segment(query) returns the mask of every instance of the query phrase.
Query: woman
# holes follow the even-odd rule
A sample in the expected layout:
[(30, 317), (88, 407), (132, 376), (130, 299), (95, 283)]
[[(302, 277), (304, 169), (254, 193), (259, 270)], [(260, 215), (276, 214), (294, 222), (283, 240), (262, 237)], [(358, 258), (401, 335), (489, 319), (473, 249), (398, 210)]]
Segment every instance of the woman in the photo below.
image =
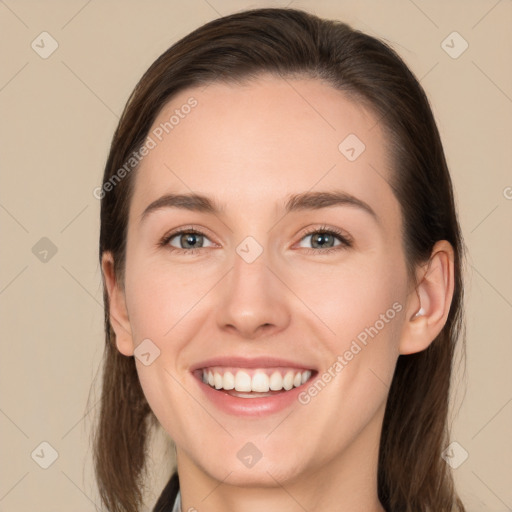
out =
[(134, 88), (114, 136), (101, 189), (100, 259), (104, 281), (106, 341), (101, 411), (95, 439), (95, 467), (101, 496), (109, 511), (137, 511), (141, 504), (149, 435), (159, 423), (176, 444), (177, 468), (153, 510), (246, 511), (464, 511), (441, 453), (449, 442), (447, 419), (452, 357), (463, 327), (463, 245), (448, 171), (439, 134), (424, 91), (401, 59), (387, 45), (342, 23), (291, 9), (256, 9), (213, 20), (179, 41), (157, 59)]

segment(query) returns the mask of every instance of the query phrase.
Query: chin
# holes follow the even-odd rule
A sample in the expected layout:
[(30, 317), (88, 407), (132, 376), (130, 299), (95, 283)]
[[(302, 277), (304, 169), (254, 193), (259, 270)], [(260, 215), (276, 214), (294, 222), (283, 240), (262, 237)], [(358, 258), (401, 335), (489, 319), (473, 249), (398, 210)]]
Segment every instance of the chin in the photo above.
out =
[(226, 464), (226, 456), (222, 457), (219, 463), (211, 463), (214, 461), (198, 461), (198, 465), (215, 480), (231, 485), (241, 487), (269, 488), (276, 487), (276, 485), (295, 480), (300, 476), (304, 469), (295, 459), (284, 460), (283, 457), (276, 457), (275, 452), (271, 461), (263, 456), (258, 460), (254, 459), (251, 464), (246, 466), (233, 454), (233, 462), (230, 464)]

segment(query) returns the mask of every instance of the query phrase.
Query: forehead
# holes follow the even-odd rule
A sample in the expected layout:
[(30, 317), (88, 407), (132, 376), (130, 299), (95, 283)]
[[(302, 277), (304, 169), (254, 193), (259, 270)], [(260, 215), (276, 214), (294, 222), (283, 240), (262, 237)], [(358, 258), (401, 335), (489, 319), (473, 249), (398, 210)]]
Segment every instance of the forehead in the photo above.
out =
[(229, 211), (237, 212), (258, 207), (258, 214), (267, 209), (275, 214), (287, 195), (313, 190), (343, 190), (362, 199), (383, 215), (397, 206), (389, 184), (390, 171), (386, 139), (376, 116), (342, 92), (316, 79), (297, 79), (262, 76), (255, 80), (240, 84), (213, 83), (205, 87), (195, 87), (182, 91), (166, 104), (157, 117), (148, 134), (152, 148), (142, 160), (135, 177), (135, 186), (130, 215), (138, 219), (147, 205), (166, 193), (196, 193), (213, 197)]

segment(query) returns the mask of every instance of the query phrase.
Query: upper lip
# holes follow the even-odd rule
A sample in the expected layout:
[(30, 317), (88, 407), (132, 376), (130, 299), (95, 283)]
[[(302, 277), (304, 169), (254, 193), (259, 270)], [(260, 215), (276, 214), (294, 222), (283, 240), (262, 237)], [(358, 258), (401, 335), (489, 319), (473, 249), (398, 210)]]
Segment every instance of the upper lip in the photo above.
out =
[(297, 361), (293, 361), (269, 356), (261, 356), (253, 358), (241, 357), (224, 357), (226, 356), (207, 359), (196, 364), (191, 367), (190, 371), (194, 371), (200, 369), (217, 366), (241, 368), (262, 368), (285, 367), (309, 370), (315, 369), (311, 365), (302, 363)]

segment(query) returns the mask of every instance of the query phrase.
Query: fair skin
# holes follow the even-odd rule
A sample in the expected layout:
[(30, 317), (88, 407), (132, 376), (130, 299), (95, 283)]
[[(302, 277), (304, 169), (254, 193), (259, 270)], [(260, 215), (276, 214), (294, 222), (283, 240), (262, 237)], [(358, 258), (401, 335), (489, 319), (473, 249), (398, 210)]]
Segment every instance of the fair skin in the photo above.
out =
[[(377, 497), (377, 455), (386, 399), (398, 355), (425, 350), (446, 323), (453, 292), (453, 250), (445, 240), (435, 244), (429, 266), (418, 267), (416, 284), (408, 282), (400, 232), (402, 223), (400, 207), (388, 183), (390, 176), (385, 135), (377, 117), (330, 86), (313, 79), (288, 79), (264, 76), (243, 85), (217, 83), (180, 92), (162, 109), (152, 128), (164, 122), (193, 95), (199, 104), (144, 158), (137, 172), (129, 216), (124, 289), (114, 278), (112, 254), (103, 254), (102, 267), (110, 299), (110, 313), (119, 352), (132, 357), (137, 346), (148, 337), (161, 354), (148, 366), (134, 358), (143, 391), (156, 417), (176, 444), (183, 512), (193, 507), (198, 511), (363, 512), (384, 511)], [(290, 360), (302, 368), (317, 371), (300, 389), (306, 390), (346, 352), (357, 337), (396, 304), (401, 307), (350, 360), (307, 404), (296, 400), (278, 410), (256, 414), (234, 414), (209, 398), (191, 369), (209, 358), (229, 356), (247, 358), (266, 356)], [(353, 195), (370, 206), (376, 215), (350, 204), (285, 212), (284, 205), (292, 194), (337, 190)], [(145, 208), (166, 193), (187, 194), (191, 192), (209, 197), (223, 209), (215, 213), (172, 207), (157, 208), (140, 221)], [(337, 147), (352, 132), (367, 146), (358, 158), (350, 162)], [(203, 233), (191, 241), (198, 249), (191, 255), (187, 237), (174, 236), (164, 247), (158, 241), (182, 226)], [(236, 249), (249, 236), (256, 240), (263, 252), (250, 264)], [(354, 243), (347, 248), (334, 236), (321, 246), (322, 235), (308, 236), (307, 229), (324, 231), (335, 228)], [(250, 442), (262, 457), (250, 467), (243, 463), (238, 453)], [(237, 398), (254, 409), (257, 398)], [(234, 400), (221, 390), (212, 392), (223, 400)], [(426, 314), (414, 317), (421, 305)]]

